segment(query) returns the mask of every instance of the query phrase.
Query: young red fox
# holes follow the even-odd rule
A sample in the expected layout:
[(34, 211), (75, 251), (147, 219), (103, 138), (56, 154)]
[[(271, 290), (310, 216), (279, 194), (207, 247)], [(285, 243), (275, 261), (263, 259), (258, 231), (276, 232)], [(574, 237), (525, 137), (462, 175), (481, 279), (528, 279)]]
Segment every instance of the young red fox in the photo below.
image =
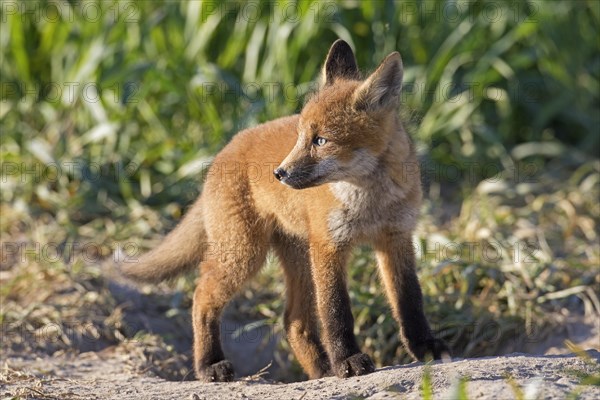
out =
[[(322, 70), (321, 88), (307, 103), (300, 114), (278, 119), (241, 132), (217, 155), (205, 182), (202, 194), (175, 229), (166, 237), (161, 245), (124, 269), (126, 276), (142, 281), (157, 282), (199, 265), (200, 273), (193, 299), (194, 365), (197, 378), (206, 381), (231, 381), (234, 375), (232, 364), (224, 358), (220, 342), (220, 315), (227, 303), (260, 268), (270, 247), (278, 255), (284, 271), (287, 288), (287, 301), (284, 322), (289, 342), (300, 364), (311, 379), (334, 374), (339, 377), (362, 375), (375, 371), (369, 356), (361, 352), (353, 333), (353, 320), (346, 284), (346, 262), (352, 246), (358, 243), (369, 243), (374, 249), (385, 290), (395, 318), (399, 322), (402, 342), (415, 359), (423, 360), (427, 354), (437, 359), (448, 350), (443, 342), (434, 338), (423, 311), (422, 295), (416, 273), (411, 234), (417, 222), (422, 195), (415, 151), (400, 122), (397, 111), (404, 68), (399, 53), (392, 52), (366, 80), (361, 80), (353, 52), (346, 42), (338, 40), (331, 47)], [(322, 328), (319, 336), (318, 320)]]

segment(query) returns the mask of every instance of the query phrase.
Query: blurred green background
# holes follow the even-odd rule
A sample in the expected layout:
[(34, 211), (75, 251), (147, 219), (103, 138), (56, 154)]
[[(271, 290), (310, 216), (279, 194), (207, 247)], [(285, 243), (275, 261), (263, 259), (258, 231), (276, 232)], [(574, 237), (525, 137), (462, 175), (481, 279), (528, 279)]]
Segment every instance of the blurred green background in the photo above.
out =
[[(174, 225), (201, 190), (202, 173), (215, 153), (240, 129), (301, 110), (304, 95), (314, 89), (322, 61), (331, 43), (339, 37), (350, 43), (364, 72), (372, 71), (389, 52), (400, 50), (405, 66), (402, 114), (423, 162), (426, 198), (422, 223), (416, 234), (427, 310), (439, 335), (450, 341), (457, 355), (470, 356), (525, 349), (528, 342), (542, 343), (545, 333), (565, 321), (553, 317), (565, 310), (582, 316), (598, 315), (599, 222), (600, 80), (600, 2), (596, 1), (305, 1), (215, 2), (101, 1), (65, 2), (3, 1), (1, 8), (1, 98), (0, 105), (2, 178), (0, 230), (3, 244), (0, 322), (5, 326), (34, 332), (45, 324), (89, 321), (106, 343), (117, 343), (136, 333), (124, 328), (120, 298), (112, 292), (98, 265), (111, 260), (116, 249), (129, 246), (142, 251), (152, 246)], [(373, 257), (366, 249), (358, 249), (350, 267), (352, 296), (360, 341), (380, 366), (406, 359), (377, 278)], [(231, 313), (280, 325), (284, 291), (278, 269), (271, 265), (236, 301)], [(159, 313), (170, 321), (187, 318), (192, 279), (180, 279)], [(78, 348), (70, 340), (36, 344), (38, 351)], [(176, 333), (162, 335), (160, 340), (177, 341)], [(475, 243), (478, 250), (468, 255), (466, 243)], [(281, 379), (299, 377), (297, 370)], [(181, 321), (186, 336), (191, 328)], [(49, 243), (52, 255), (43, 253)]]

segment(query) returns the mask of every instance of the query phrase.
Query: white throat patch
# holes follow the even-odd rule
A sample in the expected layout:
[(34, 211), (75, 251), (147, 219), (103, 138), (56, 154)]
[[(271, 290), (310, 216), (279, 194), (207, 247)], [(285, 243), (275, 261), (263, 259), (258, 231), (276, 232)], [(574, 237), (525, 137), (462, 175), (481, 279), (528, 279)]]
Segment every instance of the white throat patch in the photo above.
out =
[(341, 242), (350, 242), (356, 240), (372, 238), (384, 227), (392, 227), (402, 230), (411, 230), (416, 224), (419, 211), (405, 204), (404, 200), (406, 196), (405, 189), (397, 185), (392, 179), (387, 172), (379, 168), (375, 168), (370, 175), (362, 178), (360, 184), (342, 181), (332, 183), (328, 186), (336, 198), (342, 203), (341, 207), (330, 212), (328, 219), (328, 226), (334, 240)]

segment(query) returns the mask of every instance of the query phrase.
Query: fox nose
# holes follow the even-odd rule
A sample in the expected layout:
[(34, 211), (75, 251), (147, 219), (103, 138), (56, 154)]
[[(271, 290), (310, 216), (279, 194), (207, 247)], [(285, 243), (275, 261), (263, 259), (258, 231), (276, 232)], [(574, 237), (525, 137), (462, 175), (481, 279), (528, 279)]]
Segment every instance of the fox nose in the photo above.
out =
[(275, 177), (278, 181), (280, 181), (288, 176), (288, 174), (285, 170), (281, 168), (278, 168), (273, 172)]

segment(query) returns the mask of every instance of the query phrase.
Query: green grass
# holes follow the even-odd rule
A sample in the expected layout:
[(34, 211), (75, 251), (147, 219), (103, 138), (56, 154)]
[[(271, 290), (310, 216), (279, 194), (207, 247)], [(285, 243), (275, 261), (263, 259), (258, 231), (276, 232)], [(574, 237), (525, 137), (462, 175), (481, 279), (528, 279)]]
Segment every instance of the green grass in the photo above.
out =
[[(343, 2), (260, 2), (261, 16), (249, 18), (243, 3), (228, 3), (228, 11), (208, 9), (202, 2), (99, 2), (98, 17), (79, 3), (54, 15), (48, 2), (3, 2), (0, 30), (0, 115), (2, 176), (0, 232), (2, 236), (0, 323), (21, 332), (34, 332), (48, 325), (90, 327), (105, 343), (118, 343), (136, 334), (123, 323), (123, 306), (112, 296), (98, 263), (112, 259), (116, 248), (142, 251), (153, 246), (176, 222), (201, 190), (202, 173), (214, 154), (240, 129), (300, 110), (305, 94), (312, 90), (327, 48), (338, 36), (350, 42), (364, 71), (373, 70), (384, 56), (397, 49), (406, 65), (402, 113), (423, 160), (427, 199), (415, 238), (427, 311), (438, 334), (448, 340), (458, 356), (494, 355), (510, 343), (524, 346), (527, 340), (541, 338), (558, 324), (557, 312), (564, 309), (596, 316), (600, 309), (598, 297), (600, 161), (600, 100), (600, 3), (593, 1), (458, 1), (458, 15), (450, 8), (429, 8), (438, 3), (409, 1)], [(356, 250), (349, 271), (357, 334), (364, 348), (380, 366), (407, 360), (379, 283), (372, 254), (363, 248)], [(280, 271), (271, 264), (231, 307), (241, 315), (281, 326), (284, 290)], [(183, 278), (175, 282), (175, 296), (155, 299), (177, 328), (186, 326), (193, 279)], [(75, 349), (87, 333), (73, 330), (73, 337), (60, 337), (51, 343), (34, 341), (36, 350)], [(35, 6), (49, 15), (15, 11)], [(298, 18), (288, 12), (298, 4)]]
[(433, 400), (433, 389), (432, 378), (430, 369), (427, 365), (424, 369), (423, 374), (422, 382), (420, 387), (423, 400)]

